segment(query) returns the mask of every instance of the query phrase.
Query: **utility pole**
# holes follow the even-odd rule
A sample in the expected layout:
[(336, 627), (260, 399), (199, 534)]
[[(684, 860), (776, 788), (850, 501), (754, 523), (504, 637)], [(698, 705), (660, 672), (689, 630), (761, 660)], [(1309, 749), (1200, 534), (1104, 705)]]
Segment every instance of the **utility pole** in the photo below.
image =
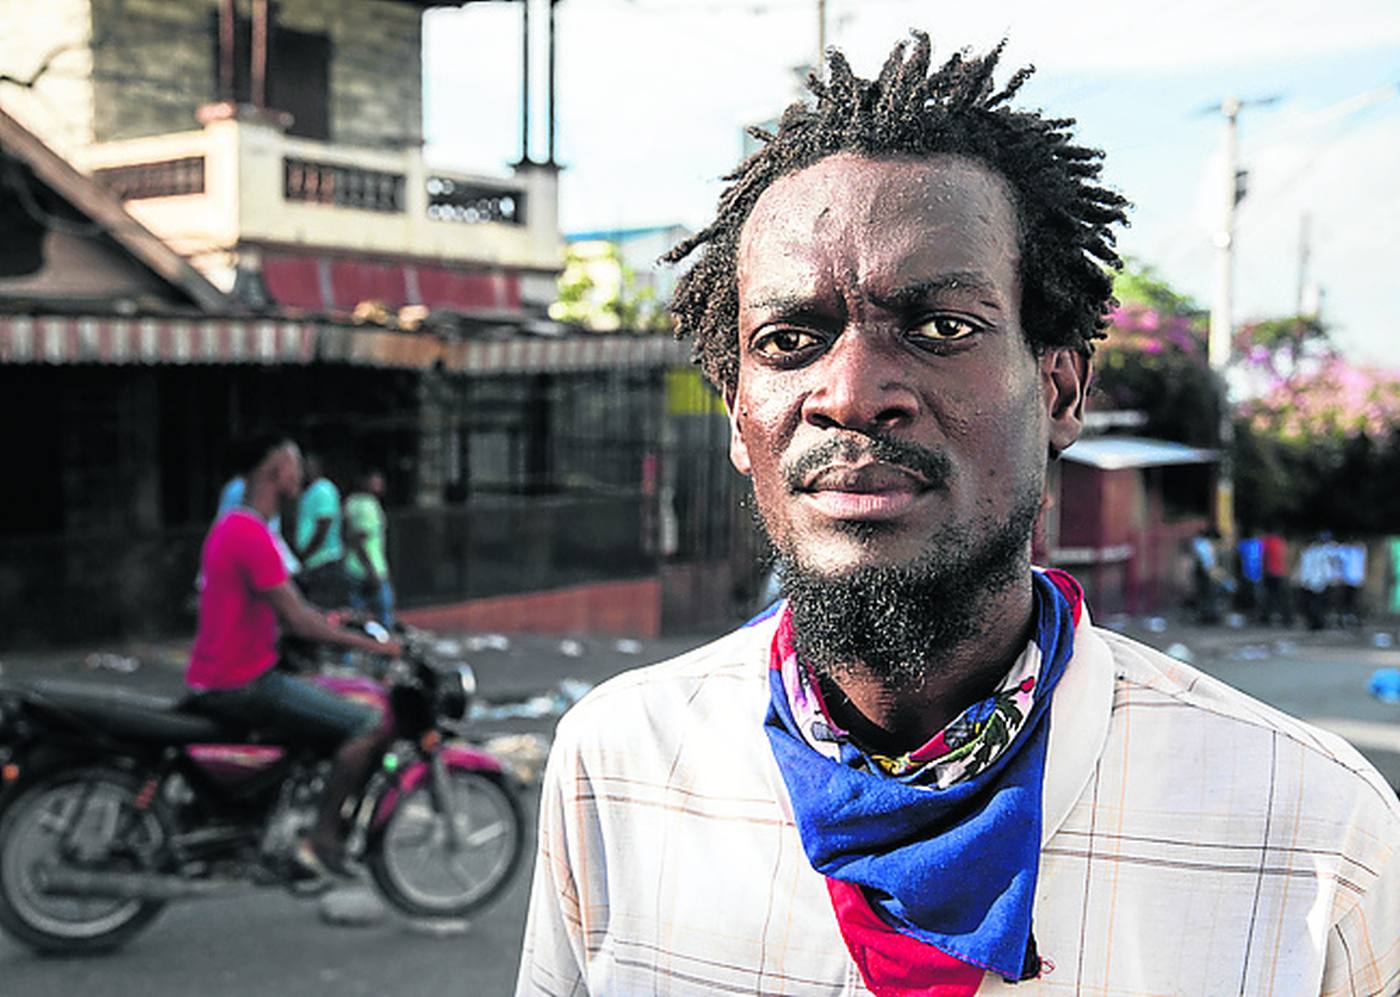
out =
[(1234, 538), (1234, 470), (1233, 466), (1234, 430), (1232, 402), (1228, 376), (1233, 350), (1233, 281), (1236, 210), (1245, 193), (1243, 183), (1246, 173), (1238, 167), (1238, 116), (1245, 107), (1273, 104), (1278, 97), (1247, 101), (1228, 96), (1218, 106), (1208, 109), (1225, 117), (1224, 165), (1225, 179), (1221, 224), (1214, 238), (1216, 250), (1215, 283), (1210, 316), (1208, 346), (1208, 364), (1217, 377), (1221, 394), (1218, 433), (1220, 456), (1216, 487), (1214, 517), (1216, 527), (1223, 538)]
[(1298, 266), (1296, 307), (1295, 314), (1299, 316), (1308, 315), (1310, 310), (1309, 293), (1309, 269), (1311, 250), (1311, 220), (1309, 214), (1305, 212), (1301, 217), (1298, 253)]
[(817, 0), (817, 55), (815, 65), (818, 78), (824, 78), (827, 42), (826, 19), (826, 0)]

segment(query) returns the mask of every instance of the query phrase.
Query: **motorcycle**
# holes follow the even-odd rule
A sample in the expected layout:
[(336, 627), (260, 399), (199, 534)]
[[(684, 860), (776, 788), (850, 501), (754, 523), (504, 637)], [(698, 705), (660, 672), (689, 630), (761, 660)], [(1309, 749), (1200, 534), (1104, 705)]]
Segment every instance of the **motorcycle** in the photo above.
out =
[[(281, 886), (297, 894), (316, 895), (330, 886), (324, 879), (308, 878), (292, 857), (299, 838), (310, 828), (330, 764), (329, 757), (199, 712), (197, 696), (175, 701), (70, 683), (44, 681), (0, 692), (0, 929), (38, 951), (71, 953), (113, 949), (143, 930), (172, 900), (223, 895), (258, 886)], [(461, 919), (493, 901), (512, 882), (524, 852), (525, 824), (515, 783), (494, 755), (457, 737), (476, 688), (470, 665), (435, 662), (427, 634), (399, 627), (404, 653), (376, 679), (361, 675), (315, 675), (314, 682), (379, 708), (394, 737), (370, 775), (341, 811), (347, 856), (364, 866), (386, 902), (414, 918)]]

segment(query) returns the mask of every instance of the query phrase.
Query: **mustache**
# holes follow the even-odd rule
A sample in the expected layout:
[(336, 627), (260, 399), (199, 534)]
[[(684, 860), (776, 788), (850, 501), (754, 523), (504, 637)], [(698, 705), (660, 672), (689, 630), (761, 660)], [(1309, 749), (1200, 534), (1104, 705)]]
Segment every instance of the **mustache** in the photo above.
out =
[(800, 491), (811, 476), (836, 462), (854, 463), (866, 459), (903, 468), (921, 477), (933, 488), (943, 488), (951, 474), (951, 461), (942, 452), (921, 445), (884, 436), (848, 436), (830, 439), (817, 444), (782, 466), (780, 470), (788, 489), (793, 492)]

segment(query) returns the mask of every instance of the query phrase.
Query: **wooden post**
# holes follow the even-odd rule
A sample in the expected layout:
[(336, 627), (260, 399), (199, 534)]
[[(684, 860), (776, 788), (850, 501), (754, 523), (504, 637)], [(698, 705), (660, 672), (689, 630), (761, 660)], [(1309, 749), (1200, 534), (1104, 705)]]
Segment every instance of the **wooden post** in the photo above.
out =
[(236, 20), (234, 0), (219, 0), (219, 72), (220, 100), (232, 102), (236, 101), (235, 84), (235, 42)]
[(252, 13), (250, 56), (250, 93), (252, 105), (260, 109), (267, 107), (266, 87), (268, 63), (269, 8), (267, 0), (253, 0)]

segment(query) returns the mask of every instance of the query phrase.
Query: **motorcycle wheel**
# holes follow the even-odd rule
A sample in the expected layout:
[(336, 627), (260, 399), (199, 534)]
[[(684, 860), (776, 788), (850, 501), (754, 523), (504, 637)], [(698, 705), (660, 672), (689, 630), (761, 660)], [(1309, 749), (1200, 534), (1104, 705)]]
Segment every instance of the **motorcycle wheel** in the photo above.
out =
[(514, 790), (498, 774), (451, 768), (446, 774), (451, 786), (454, 821), (464, 847), (453, 854), (444, 821), (450, 816), (438, 813), (427, 779), (400, 801), (387, 822), (370, 843), (366, 866), (384, 897), (403, 912), (416, 917), (451, 918), (464, 917), (494, 900), (511, 882), (523, 856), (525, 830), (523, 814)]
[(42, 889), (40, 867), (60, 861), (61, 837), (71, 832), (71, 843), (88, 856), (107, 856), (120, 827), (124, 844), (151, 853), (167, 840), (166, 824), (155, 806), (138, 813), (133, 805), (139, 789), (137, 780), (125, 772), (104, 768), (81, 768), (52, 773), (17, 794), (0, 814), (0, 926), (22, 943), (44, 953), (75, 953), (108, 950), (119, 946), (150, 923), (164, 906), (164, 901), (51, 895)]

